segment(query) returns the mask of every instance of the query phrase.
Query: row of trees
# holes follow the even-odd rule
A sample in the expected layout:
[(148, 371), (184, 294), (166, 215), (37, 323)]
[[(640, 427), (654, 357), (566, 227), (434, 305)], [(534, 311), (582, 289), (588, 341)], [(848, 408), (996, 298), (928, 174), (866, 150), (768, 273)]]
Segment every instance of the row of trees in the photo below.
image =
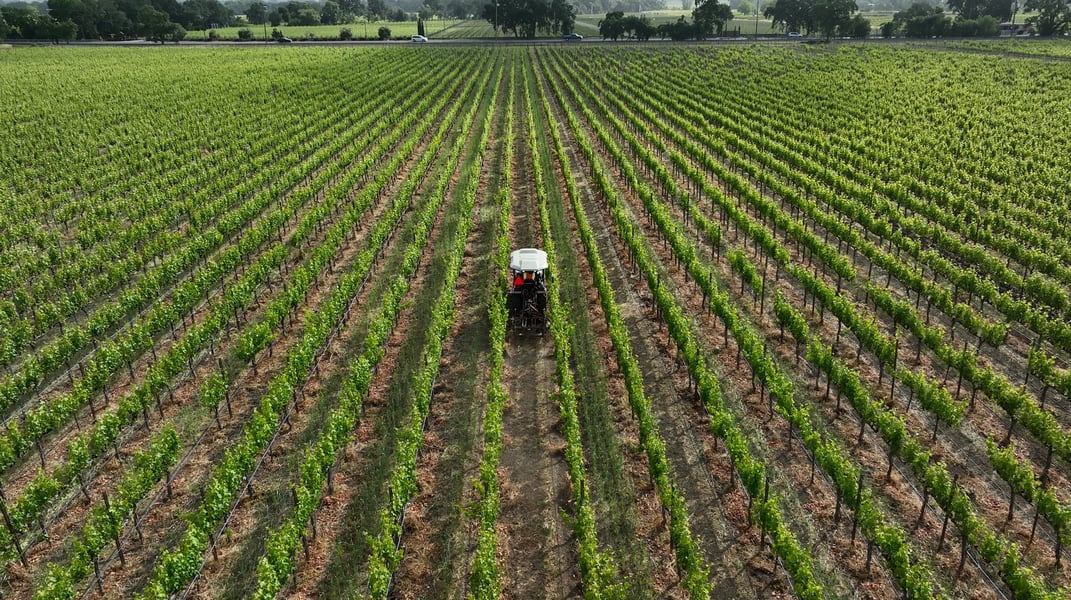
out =
[[(250, 24), (257, 25), (268, 23), (276, 27), (284, 23), (301, 26), (321, 24), (328, 25), (354, 23), (359, 17), (373, 23), (380, 20), (403, 21), (411, 19), (409, 13), (401, 7), (389, 8), (384, 0), (327, 0), (318, 8), (315, 4), (294, 0), (284, 3), (269, 5), (261, 0), (256, 0), (250, 4), (245, 13), (246, 19)], [(477, 0), (452, 0), (445, 5), (439, 0), (426, 0), (419, 8), (417, 12), (419, 19), (425, 20), (435, 17), (450, 17), (463, 19), (478, 13), (481, 7), (477, 4)]]
[(954, 20), (939, 6), (933, 6), (921, 2), (917, 2), (906, 10), (895, 13), (892, 21), (882, 24), (881, 35), (886, 38), (901, 36), (912, 38), (923, 38), (942, 37), (947, 35), (959, 37), (994, 36), (998, 34), (998, 20), (994, 16), (986, 14), (972, 18), (959, 18)]
[(576, 8), (564, 0), (500, 0), (484, 5), (481, 17), (491, 23), (495, 30), (513, 34), (515, 37), (534, 38), (537, 32), (547, 34), (567, 34), (572, 32), (575, 26)]
[[(1010, 20), (1014, 16), (1013, 4), (1006, 0), (948, 0), (948, 5), (954, 12), (955, 18), (945, 13), (941, 6), (932, 6), (923, 2), (916, 2), (907, 9), (894, 14), (893, 20), (883, 25), (881, 31), (884, 37), (903, 36), (913, 38), (926, 38), (950, 36), (957, 37), (988, 37), (998, 35), (999, 22)], [(1040, 36), (1058, 35), (1067, 32), (1071, 23), (1071, 10), (1065, 0), (1027, 0), (1022, 6), (1025, 10), (1037, 13), (1026, 20)]]
[(445, 4), (440, 0), (427, 0), (408, 11), (404, 6), (388, 7), (384, 0), (326, 0), (318, 9), (316, 4), (292, 0), (284, 4), (270, 5), (261, 0), (255, 0), (249, 7), (245, 14), (247, 21), (255, 25), (267, 23), (277, 26), (283, 23), (294, 25), (308, 25), (321, 24), (328, 25), (353, 23), (361, 19), (371, 23), (382, 20), (397, 21), (409, 21), (415, 18), (425, 21), (434, 18), (444, 18), (467, 19), (479, 14), (483, 8), (482, 0), (450, 0)]
[(45, 39), (57, 41), (74, 39), (77, 33), (77, 26), (69, 20), (60, 21), (29, 6), (20, 6), (8, 5), (0, 8), (0, 40), (11, 38), (18, 39)]
[(857, 13), (858, 8), (854, 0), (777, 0), (774, 4), (766, 7), (763, 11), (763, 15), (771, 19), (775, 27), (781, 27), (788, 31), (797, 31), (811, 33), (819, 33), (828, 39), (834, 37), (867, 37), (870, 31), (870, 22)]
[[(58, 41), (78, 39), (122, 39), (138, 37), (159, 41), (184, 39), (187, 30), (203, 30), (240, 24), (231, 6), (245, 11), (246, 21), (252, 25), (271, 24), (274, 28), (284, 24), (296, 26), (330, 25), (352, 23), (360, 16), (371, 22), (382, 20), (405, 21), (413, 17), (402, 8), (389, 8), (384, 0), (326, 0), (322, 5), (295, 0), (270, 5), (262, 0), (255, 0), (246, 7), (239, 4), (224, 5), (218, 0), (68, 0), (47, 0), (47, 12), (32, 5), (20, 4), (5, 5), (0, 12), (0, 39), (46, 39)], [(445, 7), (440, 0), (425, 0), (418, 13), (420, 20), (440, 16), (466, 18), (479, 12), (478, 0), (451, 0)], [(559, 0), (552, 7), (550, 25), (556, 31), (571, 31), (574, 15), (563, 11), (570, 6)]]
[(1067, 32), (1071, 23), (1071, 7), (1066, 0), (1027, 0), (1021, 3), (1017, 0), (947, 0), (947, 5), (956, 15), (955, 21), (950, 22), (942, 16), (939, 8), (931, 10), (930, 14), (925, 14), (925, 6), (916, 3), (902, 13), (897, 13), (904, 25), (901, 31), (910, 37), (921, 30), (921, 36), (938, 36), (945, 35), (966, 36), (975, 35), (984, 36), (997, 34), (996, 24), (1012, 20), (1019, 9), (1037, 13), (1026, 20), (1040, 36), (1058, 35)]
[(734, 16), (729, 4), (722, 4), (715, 0), (701, 0), (700, 4), (693, 9), (691, 23), (683, 15), (675, 22), (654, 26), (646, 16), (626, 15), (621, 10), (609, 12), (599, 23), (599, 33), (604, 38), (617, 40), (623, 37), (628, 37), (643, 41), (649, 40), (653, 35), (678, 41), (690, 39), (702, 39), (713, 34), (723, 34), (726, 25)]
[(69, 40), (74, 39), (119, 39), (144, 36), (153, 40), (179, 40), (184, 38), (187, 29), (207, 29), (214, 25), (227, 26), (236, 21), (233, 12), (216, 0), (186, 0), (180, 3), (176, 0), (47, 0), (47, 15), (31, 5), (8, 5), (0, 9), (0, 38)]

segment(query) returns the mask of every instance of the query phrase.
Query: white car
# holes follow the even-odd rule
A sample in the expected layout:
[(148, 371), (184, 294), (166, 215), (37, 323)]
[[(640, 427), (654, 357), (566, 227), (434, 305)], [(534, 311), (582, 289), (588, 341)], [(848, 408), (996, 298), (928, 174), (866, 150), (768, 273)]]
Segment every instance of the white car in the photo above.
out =
[(413, 35), (411, 38), (411, 42), (425, 43), (428, 42), (428, 38), (422, 35)]

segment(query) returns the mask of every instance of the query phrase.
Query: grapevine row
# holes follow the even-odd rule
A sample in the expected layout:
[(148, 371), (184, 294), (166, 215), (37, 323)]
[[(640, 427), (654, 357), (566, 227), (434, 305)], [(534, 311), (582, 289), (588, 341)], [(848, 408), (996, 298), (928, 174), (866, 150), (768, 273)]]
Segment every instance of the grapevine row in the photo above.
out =
[[(779, 507), (780, 502), (776, 493), (764, 494), (763, 485), (766, 480), (766, 466), (752, 457), (746, 440), (741, 432), (735, 415), (725, 406), (716, 376), (706, 365), (688, 319), (667, 288), (659, 279), (649, 249), (635, 232), (635, 226), (623, 208), (596, 152), (584, 133), (578, 120), (572, 112), (565, 111), (570, 128), (590, 168), (603, 197), (609, 205), (618, 234), (629, 248), (645, 277), (681, 356), (687, 365), (712, 420), (712, 431), (724, 441), (733, 464), (753, 502), (752, 514), (772, 541), (773, 550), (780, 558), (790, 576), (797, 596), (806, 599), (823, 598), (822, 588), (815, 578), (810, 555), (800, 545), (794, 534), (788, 529)], [(569, 106), (556, 85), (551, 88), (560, 105)], [(564, 160), (564, 149), (559, 149), (559, 160)]]
[(506, 295), (510, 248), (509, 228), (512, 205), (512, 168), (515, 138), (514, 119), (516, 66), (511, 61), (505, 117), (501, 179), (495, 196), (497, 208), (497, 226), (491, 263), (496, 271), (491, 283), (491, 298), (488, 311), (490, 348), (488, 362), (487, 404), (483, 419), (483, 454), (480, 461), (478, 478), (474, 483), (478, 496), (478, 515), (476, 548), (470, 570), (471, 596), (478, 600), (494, 600), (501, 594), (502, 576), (496, 558), (498, 539), (496, 526), (500, 508), (500, 487), (498, 471), (503, 444), (502, 433), (502, 418), (508, 395), (502, 383), (507, 322)]
[[(215, 538), (217, 527), (231, 511), (243, 488), (243, 482), (250, 476), (265, 448), (275, 436), (280, 424), (280, 417), (293, 398), (295, 391), (308, 376), (318, 351), (345, 310), (348, 302), (364, 279), (364, 271), (371, 264), (355, 265), (331, 290), (320, 312), (309, 315), (301, 340), (287, 353), (286, 368), (269, 382), (267, 392), (243, 430), (241, 441), (226, 452), (205, 488), (205, 496), (198, 510), (187, 519), (187, 531), (176, 549), (166, 551), (156, 565), (150, 582), (138, 597), (142, 599), (157, 598), (163, 600), (180, 589), (200, 571), (205, 551)], [(440, 143), (451, 122), (448, 114), (431, 144), (432, 149)], [(429, 160), (434, 151), (425, 151), (424, 160)], [(466, 96), (472, 85), (471, 80), (462, 97)], [(422, 168), (413, 172), (422, 174)], [(408, 152), (398, 152), (401, 157)], [(454, 111), (459, 103), (454, 103)]]

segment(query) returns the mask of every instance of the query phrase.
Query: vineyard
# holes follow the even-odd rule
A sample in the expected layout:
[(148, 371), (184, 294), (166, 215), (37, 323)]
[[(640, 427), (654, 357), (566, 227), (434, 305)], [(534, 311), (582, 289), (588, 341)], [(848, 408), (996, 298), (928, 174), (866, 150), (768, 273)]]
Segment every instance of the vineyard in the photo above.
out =
[[(20, 48), (0, 54), (0, 101), (8, 115), (0, 132), (0, 363), (0, 593), (11, 598), (746, 598), (1068, 598), (1071, 594), (1071, 140), (1071, 65), (1050, 56), (1006, 58), (1011, 46), (917, 47), (546, 46), (537, 47), (245, 48)], [(505, 298), (511, 249), (539, 247), (549, 255), (547, 335), (508, 330)]]

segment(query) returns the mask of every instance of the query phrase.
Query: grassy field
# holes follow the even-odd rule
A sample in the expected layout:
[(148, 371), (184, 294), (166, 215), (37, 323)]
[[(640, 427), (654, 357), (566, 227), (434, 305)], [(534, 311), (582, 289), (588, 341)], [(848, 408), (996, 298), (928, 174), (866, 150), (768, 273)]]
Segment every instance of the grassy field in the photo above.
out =
[[(9, 48), (0, 53), (0, 103), (11, 117), (0, 137), (0, 459), (0, 596), (19, 599), (460, 598), (943, 598), (1064, 600), (1071, 592), (1071, 249), (1070, 67), (1064, 41), (978, 44), (490, 44), (67, 46)], [(527, 329), (506, 308), (513, 287), (508, 252), (521, 247), (546, 250), (549, 267), (528, 308), (546, 317)]]

